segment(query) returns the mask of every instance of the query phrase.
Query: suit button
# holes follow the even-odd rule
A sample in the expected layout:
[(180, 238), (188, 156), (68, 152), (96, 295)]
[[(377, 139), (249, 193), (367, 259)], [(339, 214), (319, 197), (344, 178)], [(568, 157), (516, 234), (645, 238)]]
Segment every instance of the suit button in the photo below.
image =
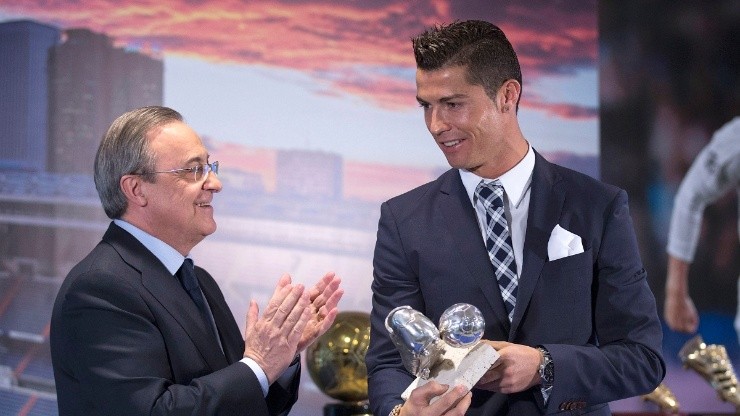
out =
[(560, 406), (560, 410), (572, 410), (573, 408), (573, 402), (570, 400), (563, 402)]

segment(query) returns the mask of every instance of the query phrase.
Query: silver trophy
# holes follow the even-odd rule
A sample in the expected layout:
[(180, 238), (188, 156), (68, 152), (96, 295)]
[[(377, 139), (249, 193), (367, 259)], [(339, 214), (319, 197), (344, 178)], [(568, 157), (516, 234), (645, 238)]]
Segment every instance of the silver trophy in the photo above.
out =
[(475, 384), (498, 358), (499, 354), (488, 344), (479, 342), (484, 334), (485, 322), (481, 313), (474, 305), (459, 303), (450, 307), (441, 315), (438, 329), (425, 315), (409, 306), (403, 306), (393, 309), (386, 318), (385, 325), (402, 358), (403, 363), (407, 370), (417, 378), (401, 396), (406, 400), (412, 390), (431, 380), (447, 385), (451, 388), (462, 383), (469, 389)]

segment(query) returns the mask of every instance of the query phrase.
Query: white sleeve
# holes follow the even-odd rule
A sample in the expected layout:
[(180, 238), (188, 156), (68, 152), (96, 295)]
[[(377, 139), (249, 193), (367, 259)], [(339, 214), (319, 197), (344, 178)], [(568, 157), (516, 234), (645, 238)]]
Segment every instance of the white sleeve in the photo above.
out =
[(252, 358), (244, 357), (239, 361), (249, 366), (252, 370), (256, 376), (259, 382), (262, 389), (263, 397), (267, 396), (269, 389), (269, 385), (268, 380), (266, 375), (262, 369)]
[(689, 262), (693, 260), (701, 228), (703, 212), (706, 206), (714, 201), (731, 189), (736, 188), (740, 185), (740, 117), (736, 117), (716, 132), (709, 144), (703, 149), (694, 161), (680, 185), (675, 198), (668, 235), (667, 251), (670, 255)]

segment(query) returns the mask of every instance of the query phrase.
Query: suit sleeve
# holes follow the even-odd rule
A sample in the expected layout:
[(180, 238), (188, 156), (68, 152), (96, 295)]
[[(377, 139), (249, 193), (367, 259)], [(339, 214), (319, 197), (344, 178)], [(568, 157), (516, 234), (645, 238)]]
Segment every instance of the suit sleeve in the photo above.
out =
[(656, 309), (655, 300), (646, 280), (646, 273), (641, 263), (636, 239), (629, 213), (626, 192), (619, 190), (604, 214), (603, 232), (599, 233), (601, 241), (595, 242), (592, 293), (592, 317), (593, 333), (596, 339), (583, 346), (552, 343), (544, 345), (551, 354), (554, 363), (555, 379), (553, 390), (549, 399), (547, 413), (556, 412), (561, 403), (574, 400), (582, 400), (589, 404), (602, 403), (647, 393), (655, 388), (665, 375), (665, 365), (661, 356), (662, 332)]
[(374, 275), (372, 286), (371, 338), (366, 357), (368, 372), (368, 387), (371, 410), (377, 415), (388, 415), (395, 405), (402, 403), (401, 394), (415, 378), (405, 370), (400, 357), (385, 328), (385, 318), (392, 309), (401, 305), (407, 305), (417, 310), (424, 310), (424, 303), (418, 281), (418, 275), (409, 265), (397, 227), (396, 219), (388, 203), (382, 204), (373, 263)]
[(57, 331), (64, 331), (63, 345), (54, 347), (68, 355), (64, 368), (79, 380), (81, 401), (96, 404), (87, 414), (114, 415), (162, 415), (185, 414), (240, 415), (245, 414), (266, 415), (270, 414), (257, 379), (247, 365), (237, 362), (216, 371), (204, 373), (188, 381), (174, 379), (172, 367), (193, 365), (185, 356), (179, 362), (170, 355), (155, 317), (137, 290), (110, 273), (97, 271), (79, 275), (67, 290), (57, 323)]

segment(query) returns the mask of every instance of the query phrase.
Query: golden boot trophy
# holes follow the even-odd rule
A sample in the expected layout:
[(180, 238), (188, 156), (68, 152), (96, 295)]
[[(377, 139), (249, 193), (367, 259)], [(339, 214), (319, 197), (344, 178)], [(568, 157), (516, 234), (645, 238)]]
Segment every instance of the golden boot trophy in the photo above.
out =
[(649, 393), (641, 396), (643, 400), (652, 402), (659, 406), (662, 412), (678, 413), (680, 405), (675, 396), (669, 388), (664, 383), (660, 383), (656, 389)]
[(731, 362), (728, 357), (727, 351), (723, 345), (706, 345), (699, 334), (688, 341), (681, 349), (678, 354), (685, 368), (689, 368), (695, 371), (707, 381), (715, 390), (722, 401), (732, 403), (740, 412), (740, 392), (738, 389), (738, 381)]

